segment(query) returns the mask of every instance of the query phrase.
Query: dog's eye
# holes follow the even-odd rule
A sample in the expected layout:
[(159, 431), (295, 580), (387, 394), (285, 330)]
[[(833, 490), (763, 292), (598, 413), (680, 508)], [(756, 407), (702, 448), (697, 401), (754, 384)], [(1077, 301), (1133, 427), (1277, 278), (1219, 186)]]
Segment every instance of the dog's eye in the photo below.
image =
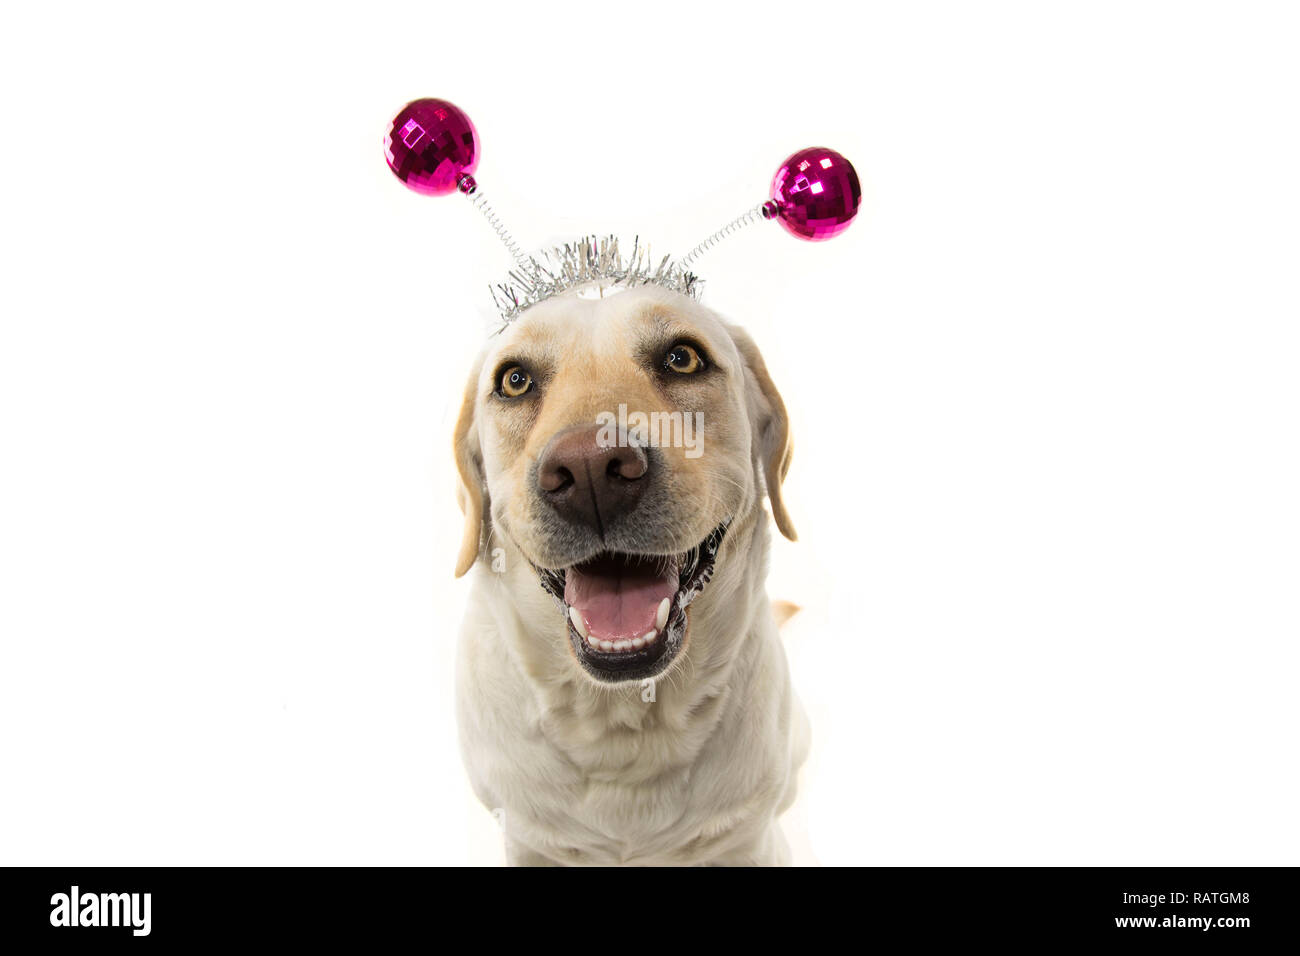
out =
[(533, 382), (531, 375), (519, 366), (511, 366), (502, 372), (499, 382), (499, 390), (501, 395), (508, 398), (516, 398), (522, 396), (532, 388)]
[(664, 362), (666, 368), (671, 371), (682, 374), (691, 374), (702, 370), (705, 366), (704, 359), (693, 346), (686, 344), (677, 344), (667, 352)]

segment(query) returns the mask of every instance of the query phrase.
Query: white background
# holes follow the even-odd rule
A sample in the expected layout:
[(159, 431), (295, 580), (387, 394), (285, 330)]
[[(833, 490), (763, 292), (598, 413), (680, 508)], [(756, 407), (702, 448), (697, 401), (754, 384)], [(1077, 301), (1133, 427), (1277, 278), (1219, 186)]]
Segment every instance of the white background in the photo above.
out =
[(6, 12), (0, 56), (0, 863), (465, 863), (501, 859), (493, 820), (470, 798), (456, 748), (451, 667), (465, 585), (450, 576), (460, 532), (448, 438), (462, 381), (490, 314), (485, 287), (509, 262), (468, 202), (411, 194), (388, 173), (380, 148), (387, 120), (408, 98), (442, 95), (470, 112), (484, 141), (478, 181), (527, 247), (593, 230), (635, 234), (678, 254), (761, 198), (777, 162), (802, 145), (831, 144), (856, 162), (867, 197), (858, 223), (831, 244), (799, 244), (770, 223), (752, 227), (703, 260), (707, 303), (752, 328), (793, 411), (797, 448), (787, 496), (802, 542), (776, 545), (769, 593), (806, 607), (786, 629), (792, 668), (816, 734), (796, 824), (800, 859), (865, 864), (1295, 864), (1300, 861), (1296, 750), (1300, 543), (1298, 21), (1288, 4), (1129, 3), (423, 4), (24, 5)]

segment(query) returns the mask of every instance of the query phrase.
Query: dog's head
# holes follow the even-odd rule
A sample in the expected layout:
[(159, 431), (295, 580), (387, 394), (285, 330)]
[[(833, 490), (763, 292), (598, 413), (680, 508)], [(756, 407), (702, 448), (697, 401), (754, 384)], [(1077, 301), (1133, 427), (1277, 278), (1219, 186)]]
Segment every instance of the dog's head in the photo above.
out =
[(778, 528), (792, 540), (795, 534), (780, 494), (792, 451), (786, 410), (750, 337), (687, 297), (649, 286), (595, 299), (564, 296), (536, 305), (492, 342), (470, 378), (454, 439), (467, 523), (456, 574), (466, 573), (495, 532), (523, 555), (541, 586), (556, 600), (557, 623), (564, 620), (572, 655), (590, 677), (601, 682), (640, 680), (665, 673), (686, 644), (689, 605), (705, 588), (726, 552), (723, 539), (739, 519), (751, 526), (766, 492)]

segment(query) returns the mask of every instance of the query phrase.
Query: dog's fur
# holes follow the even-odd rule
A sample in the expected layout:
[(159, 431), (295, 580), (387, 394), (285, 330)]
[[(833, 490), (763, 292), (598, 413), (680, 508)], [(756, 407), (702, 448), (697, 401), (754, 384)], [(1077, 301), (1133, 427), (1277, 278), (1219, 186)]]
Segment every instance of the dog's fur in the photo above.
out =
[[(454, 439), (466, 525), (457, 574), (477, 565), (459, 649), (457, 700), (463, 757), (476, 794), (502, 821), (511, 864), (774, 864), (788, 862), (789, 851), (775, 819), (794, 800), (796, 773), (807, 752), (807, 724), (790, 685), (784, 653), (764, 587), (769, 542), (763, 494), (782, 533), (795, 538), (780, 492), (792, 452), (786, 410), (749, 335), (686, 297), (647, 285), (596, 300), (566, 295), (536, 305), (491, 342), (470, 377)], [(660, 496), (646, 503), (639, 550), (654, 553), (683, 552), (730, 517), (711, 583), (690, 607), (686, 645), (650, 693), (640, 682), (597, 683), (580, 668), (555, 599), (541, 589), (536, 567), (559, 567), (578, 560), (556, 536), (530, 484), (531, 467), (552, 435), (570, 425), (595, 423), (597, 412), (616, 410), (620, 402), (635, 410), (703, 412), (704, 454), (692, 460), (681, 449), (661, 448)], [(702, 343), (714, 360), (715, 373), (697, 382), (658, 380), (641, 359), (647, 348), (668, 347), (681, 336)], [(527, 360), (544, 381), (530, 401), (507, 406), (494, 395), (494, 374), (504, 360)]]

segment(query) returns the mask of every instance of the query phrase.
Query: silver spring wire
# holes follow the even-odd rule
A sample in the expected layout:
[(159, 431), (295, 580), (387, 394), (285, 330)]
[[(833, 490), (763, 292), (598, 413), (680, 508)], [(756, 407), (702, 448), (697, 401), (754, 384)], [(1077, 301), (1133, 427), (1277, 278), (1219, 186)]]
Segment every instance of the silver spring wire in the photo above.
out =
[(472, 205), (480, 211), (519, 266), (527, 266), (528, 260), (500, 218), (495, 212), (487, 200), (482, 189), (476, 186), (467, 195)]
[(761, 203), (727, 224), (693, 248), (677, 263), (684, 271), (696, 259), (708, 250), (730, 235), (750, 224), (764, 217), (763, 211), (766, 203)]

